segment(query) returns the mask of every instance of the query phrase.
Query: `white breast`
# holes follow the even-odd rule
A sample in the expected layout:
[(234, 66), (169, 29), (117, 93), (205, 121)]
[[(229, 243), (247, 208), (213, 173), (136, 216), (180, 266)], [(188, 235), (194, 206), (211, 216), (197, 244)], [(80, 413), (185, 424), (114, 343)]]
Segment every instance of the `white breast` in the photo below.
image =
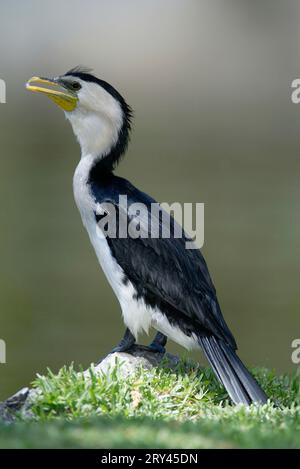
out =
[(136, 338), (139, 332), (143, 330), (147, 333), (151, 324), (151, 311), (145, 305), (143, 301), (134, 299), (136, 291), (130, 281), (124, 284), (123, 280), (125, 276), (122, 269), (111, 254), (109, 246), (103, 233), (96, 223), (94, 213), (96, 209), (96, 204), (89, 190), (89, 185), (87, 184), (89, 172), (94, 159), (87, 156), (81, 159), (76, 169), (73, 180), (73, 187), (75, 200), (81, 215), (83, 223), (88, 233), (100, 264), (107, 278), (119, 301), (122, 311), (124, 321)]

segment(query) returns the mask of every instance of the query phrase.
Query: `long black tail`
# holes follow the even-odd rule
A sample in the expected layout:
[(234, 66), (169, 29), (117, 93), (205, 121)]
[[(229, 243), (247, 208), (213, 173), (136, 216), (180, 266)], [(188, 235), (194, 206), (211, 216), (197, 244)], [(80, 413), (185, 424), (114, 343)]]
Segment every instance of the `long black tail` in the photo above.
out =
[(263, 404), (267, 402), (267, 396), (247, 369), (232, 348), (223, 341), (213, 336), (199, 337), (199, 342), (208, 360), (219, 380), (223, 384), (232, 400), (236, 404), (242, 403), (248, 405), (252, 403), (256, 403)]

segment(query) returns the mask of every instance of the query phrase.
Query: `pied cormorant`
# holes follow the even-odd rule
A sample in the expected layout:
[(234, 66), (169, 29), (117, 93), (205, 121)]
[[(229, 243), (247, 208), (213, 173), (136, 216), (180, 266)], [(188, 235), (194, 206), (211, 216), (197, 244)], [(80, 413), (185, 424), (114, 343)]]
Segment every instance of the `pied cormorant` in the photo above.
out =
[[(75, 200), (100, 264), (119, 301), (127, 329), (121, 343), (112, 351), (128, 351), (134, 345), (140, 331), (148, 332), (151, 326), (158, 331), (150, 349), (163, 352), (168, 337), (188, 349), (202, 349), (212, 368), (234, 403), (265, 403), (268, 398), (236, 354), (236, 342), (223, 317), (212, 280), (205, 261), (199, 249), (186, 249), (187, 234), (177, 238), (171, 228), (169, 238), (160, 235), (164, 227), (161, 217), (151, 217), (151, 222), (160, 234), (156, 237), (109, 236), (99, 229), (99, 221), (102, 215), (98, 208), (109, 203), (128, 225), (131, 221), (130, 206), (137, 203), (143, 204), (149, 211), (154, 201), (151, 197), (137, 189), (127, 180), (116, 176), (113, 171), (128, 145), (131, 124), (132, 112), (124, 99), (114, 87), (91, 74), (90, 70), (77, 67), (54, 79), (34, 77), (26, 84), (30, 91), (44, 93), (64, 110), (81, 147), (81, 158), (74, 175), (73, 182)], [(127, 209), (120, 203), (120, 196), (127, 196)], [(176, 222), (170, 217), (173, 228)], [(141, 214), (139, 223), (144, 224)], [(153, 226), (147, 226), (151, 231)]]

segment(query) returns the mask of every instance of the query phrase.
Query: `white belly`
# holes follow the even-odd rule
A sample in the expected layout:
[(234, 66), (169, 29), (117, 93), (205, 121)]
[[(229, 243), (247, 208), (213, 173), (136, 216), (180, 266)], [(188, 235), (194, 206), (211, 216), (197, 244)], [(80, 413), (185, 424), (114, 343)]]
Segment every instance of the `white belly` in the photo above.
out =
[(198, 343), (195, 337), (188, 337), (178, 328), (171, 325), (165, 316), (159, 311), (148, 307), (142, 299), (136, 300), (136, 290), (130, 281), (124, 283), (124, 273), (122, 269), (111, 254), (109, 246), (103, 233), (97, 224), (94, 214), (96, 208), (96, 204), (89, 191), (87, 180), (91, 164), (87, 156), (79, 162), (75, 172), (73, 182), (74, 194), (75, 200), (81, 215), (83, 223), (88, 233), (100, 264), (109, 282), (117, 297), (120, 304), (124, 321), (126, 325), (137, 339), (139, 333), (143, 331), (148, 333), (150, 327), (152, 326), (176, 342), (188, 349), (198, 347)]
[(151, 311), (146, 307), (142, 301), (138, 301), (134, 299), (135, 293), (136, 292), (132, 284), (128, 281), (125, 286), (124, 282), (125, 274), (112, 255), (106, 239), (103, 233), (97, 224), (94, 214), (96, 210), (96, 204), (89, 191), (89, 187), (87, 183), (88, 174), (90, 169), (91, 161), (88, 161), (88, 157), (84, 157), (80, 162), (76, 169), (73, 181), (74, 197), (82, 218), (83, 223), (88, 233), (100, 264), (120, 304), (125, 324), (131, 331), (136, 338), (139, 332), (144, 331), (147, 333), (151, 325)]

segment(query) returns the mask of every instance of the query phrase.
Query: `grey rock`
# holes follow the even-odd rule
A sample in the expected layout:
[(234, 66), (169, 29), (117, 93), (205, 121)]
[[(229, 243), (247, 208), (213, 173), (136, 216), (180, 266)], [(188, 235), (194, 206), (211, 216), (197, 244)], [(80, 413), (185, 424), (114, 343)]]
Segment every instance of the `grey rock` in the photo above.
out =
[[(134, 373), (138, 368), (142, 367), (146, 369), (150, 369), (159, 365), (163, 360), (167, 367), (173, 368), (177, 366), (179, 362), (179, 358), (171, 354), (167, 353), (166, 354), (150, 352), (147, 348), (139, 345), (134, 345), (129, 353), (114, 353), (106, 356), (101, 362), (94, 366), (95, 373), (100, 373), (109, 374), (116, 364), (119, 364), (118, 372), (121, 377), (126, 377)], [(88, 370), (84, 373), (88, 375)]]
[(4, 402), (0, 404), (0, 419), (1, 419), (7, 422), (10, 422), (14, 420), (15, 412), (20, 411), (25, 404), (28, 398), (30, 392), (29, 388), (22, 388), (22, 389), (9, 398)]

